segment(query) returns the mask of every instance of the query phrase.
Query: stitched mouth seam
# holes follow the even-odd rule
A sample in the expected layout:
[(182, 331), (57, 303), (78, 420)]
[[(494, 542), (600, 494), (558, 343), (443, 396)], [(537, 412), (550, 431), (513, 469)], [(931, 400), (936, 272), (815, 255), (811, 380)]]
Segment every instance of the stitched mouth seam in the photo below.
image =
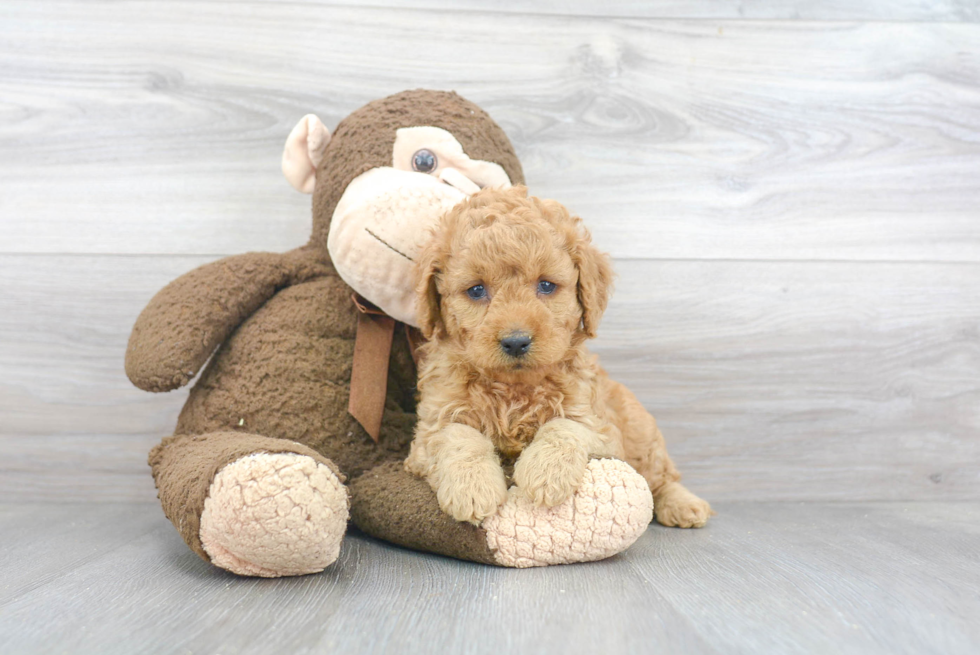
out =
[(409, 261), (414, 263), (413, 259), (391, 245), (374, 233), (369, 229), (365, 227), (365, 231), (377, 240), (390, 249), (396, 253), (400, 255)]

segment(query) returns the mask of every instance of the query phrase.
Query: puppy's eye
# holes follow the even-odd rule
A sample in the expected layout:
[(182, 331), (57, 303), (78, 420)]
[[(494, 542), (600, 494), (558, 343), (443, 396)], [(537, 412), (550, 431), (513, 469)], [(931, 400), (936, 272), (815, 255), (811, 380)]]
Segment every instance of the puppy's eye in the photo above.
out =
[(467, 295), (474, 300), (480, 300), (486, 297), (487, 293), (485, 288), (483, 284), (478, 284), (473, 286), (466, 290)]
[(414, 153), (412, 160), (412, 166), (413, 170), (423, 173), (429, 173), (437, 167), (438, 163), (436, 155), (429, 150), (425, 149), (421, 149)]
[(542, 280), (538, 282), (537, 289), (539, 293), (546, 295), (550, 295), (556, 290), (557, 286), (555, 283), (546, 280)]

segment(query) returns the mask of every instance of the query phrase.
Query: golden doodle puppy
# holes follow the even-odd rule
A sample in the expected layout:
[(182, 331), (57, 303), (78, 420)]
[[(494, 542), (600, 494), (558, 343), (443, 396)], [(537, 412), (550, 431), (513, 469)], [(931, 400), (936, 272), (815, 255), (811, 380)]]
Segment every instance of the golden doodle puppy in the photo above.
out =
[(436, 235), (418, 258), (417, 310), (421, 330), (429, 341), (421, 348), (417, 429), (405, 468), (429, 481), (443, 510), (458, 520), (478, 524), (506, 501), (508, 482), (505, 470), (512, 470), (512, 482), (536, 505), (555, 506), (573, 494), (580, 484), (590, 457), (615, 457), (627, 462), (646, 479), (653, 494), (656, 520), (668, 526), (702, 527), (712, 512), (709, 504), (683, 487), (655, 421), (626, 387), (610, 379), (583, 344), (595, 334), (610, 293), (612, 272), (608, 258), (592, 245), (588, 231), (557, 202), (527, 197), (525, 187), (482, 190), (444, 215)]

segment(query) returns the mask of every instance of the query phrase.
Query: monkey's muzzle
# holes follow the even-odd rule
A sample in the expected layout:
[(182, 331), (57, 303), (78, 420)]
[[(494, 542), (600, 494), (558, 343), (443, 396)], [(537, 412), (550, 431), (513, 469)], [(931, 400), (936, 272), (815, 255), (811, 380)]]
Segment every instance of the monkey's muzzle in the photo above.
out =
[(405, 280), (412, 280), (414, 261), (443, 214), (470, 195), (458, 187), (468, 182), (478, 189), (477, 185), (461, 174), (444, 180), (433, 176), (385, 167), (370, 170), (353, 180), (345, 191), (334, 212), (327, 244), (332, 261), (341, 278), (356, 291), (397, 320), (416, 326), (414, 289)]

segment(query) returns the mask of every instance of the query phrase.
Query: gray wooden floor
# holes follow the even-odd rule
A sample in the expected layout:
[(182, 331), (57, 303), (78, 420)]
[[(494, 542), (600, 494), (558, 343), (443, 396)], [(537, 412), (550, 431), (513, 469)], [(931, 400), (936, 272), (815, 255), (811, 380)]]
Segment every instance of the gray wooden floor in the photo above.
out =
[[(0, 654), (330, 652), (979, 653), (980, 649), (980, 40), (980, 0), (499, 0), (306, 0), (291, 2), (204, 0), (4, 0), (0, 5)], [(706, 530), (686, 533), (653, 526), (636, 547), (608, 562), (542, 570), (500, 570), (413, 553), (352, 534), (337, 565), (319, 576), (277, 581), (239, 579), (212, 569), (187, 551), (156, 505), (145, 453), (173, 428), (187, 390), (154, 396), (134, 389), (123, 376), (123, 355), (132, 323), (152, 294), (177, 275), (227, 254), (295, 248), (310, 234), (309, 197), (292, 192), (278, 170), (283, 140), (300, 116), (315, 111), (329, 127), (367, 101), (416, 86), (455, 90), (486, 108), (512, 137), (534, 194), (558, 199), (583, 216), (620, 275), (594, 349), (657, 417), (686, 482), (721, 510)]]
[(240, 579), (212, 568), (189, 552), (155, 505), (109, 504), (80, 507), (41, 505), (0, 506), (0, 572), (0, 652), (5, 653), (427, 653), (776, 653), (935, 654), (977, 653), (980, 642), (980, 503), (752, 503), (720, 503), (718, 518), (702, 531), (684, 531), (653, 526), (629, 552), (600, 563), (520, 571), (494, 568), (411, 552), (351, 534), (339, 561), (321, 575), (279, 580)]

